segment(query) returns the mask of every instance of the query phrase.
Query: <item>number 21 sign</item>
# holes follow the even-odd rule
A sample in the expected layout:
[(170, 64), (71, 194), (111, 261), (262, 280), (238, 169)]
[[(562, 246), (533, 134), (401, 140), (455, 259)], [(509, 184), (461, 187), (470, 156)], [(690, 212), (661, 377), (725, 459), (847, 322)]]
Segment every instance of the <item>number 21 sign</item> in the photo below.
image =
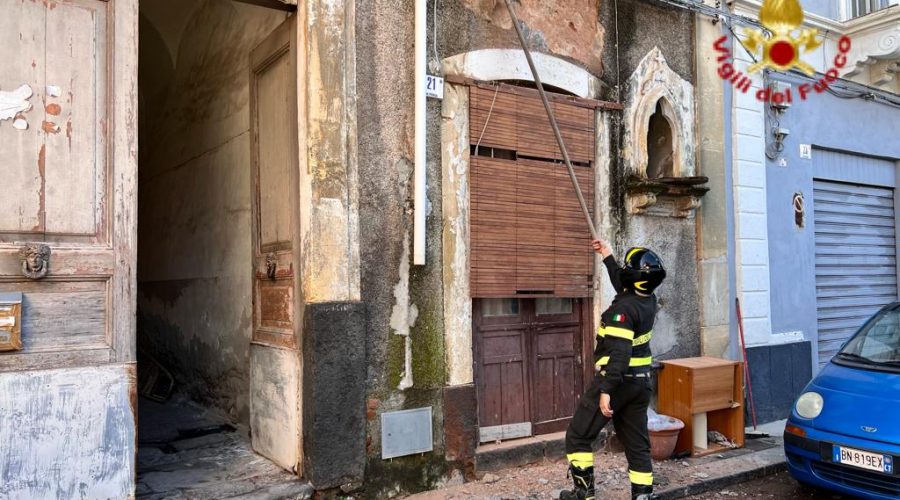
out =
[(443, 99), (444, 87), (444, 82), (443, 78), (438, 77), (430, 75), (426, 75), (426, 96), (432, 98)]

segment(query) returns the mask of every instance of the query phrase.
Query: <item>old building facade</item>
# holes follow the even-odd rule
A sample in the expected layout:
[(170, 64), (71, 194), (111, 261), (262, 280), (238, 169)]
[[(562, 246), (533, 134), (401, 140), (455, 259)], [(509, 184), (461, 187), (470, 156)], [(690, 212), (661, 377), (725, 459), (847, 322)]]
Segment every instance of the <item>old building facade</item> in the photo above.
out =
[[(900, 151), (896, 138), (900, 130), (900, 90), (895, 71), (900, 55), (900, 7), (897, 2), (803, 1), (804, 21), (797, 31), (815, 29), (822, 45), (800, 55), (812, 72), (766, 70), (751, 74), (748, 69), (762, 58), (746, 39), (744, 28), (759, 29), (760, 1), (735, 1), (730, 8), (698, 24), (697, 45), (708, 61), (698, 66), (702, 101), (698, 112), (701, 131), (702, 154), (722, 159), (721, 177), (711, 174), (710, 197), (722, 192), (725, 211), (709, 217), (702, 206), (701, 257), (704, 311), (717, 310), (727, 314), (721, 320), (730, 327), (703, 329), (704, 353), (738, 359), (740, 346), (735, 299), (740, 301), (752, 385), (759, 423), (784, 419), (804, 386), (868, 317), (884, 305), (897, 300), (896, 233), (894, 191)], [(721, 52), (715, 48), (720, 38), (738, 75), (747, 75), (746, 87), (723, 78)], [(773, 99), (774, 94), (791, 95), (791, 101)], [(729, 303), (722, 309), (716, 296)]]
[[(10, 70), (0, 75), (0, 144), (12, 189), (0, 204), (0, 300), (19, 305), (22, 346), (0, 347), (0, 492), (12, 497), (133, 496), (139, 374), (153, 363), (173, 373), (180, 390), (249, 427), (254, 451), (323, 489), (352, 485), (377, 498), (389, 491), (418, 491), (474, 472), (480, 444), (562, 431), (592, 367), (593, 330), (613, 292), (590, 249), (587, 231), (503, 1), (470, 0), (390, 1), (66, 0), (47, 2), (0, 0)], [(724, 101), (698, 88), (709, 81), (697, 12), (664, 2), (632, 0), (523, 1), (515, 4), (570, 149), (595, 225), (619, 253), (636, 244), (656, 249), (670, 269), (651, 346), (659, 359), (707, 354), (736, 357), (731, 309), (730, 188), (725, 183), (723, 130), (698, 118)], [(428, 73), (443, 78), (442, 96), (424, 104), (424, 132), (416, 133), (416, 50), (427, 51)], [(416, 10), (427, 18), (424, 40), (416, 38)], [(416, 148), (424, 148), (416, 177)]]

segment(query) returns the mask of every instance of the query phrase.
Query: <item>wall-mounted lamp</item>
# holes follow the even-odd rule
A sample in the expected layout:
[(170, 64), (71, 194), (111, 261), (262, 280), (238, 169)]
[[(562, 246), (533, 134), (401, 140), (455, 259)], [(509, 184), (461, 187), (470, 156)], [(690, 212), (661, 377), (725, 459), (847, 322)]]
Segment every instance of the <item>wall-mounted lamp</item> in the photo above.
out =
[(766, 109), (767, 113), (767, 123), (770, 127), (771, 134), (771, 138), (766, 137), (766, 156), (773, 160), (779, 157), (784, 148), (784, 142), (790, 133), (789, 129), (780, 126), (779, 116), (785, 113), (791, 106), (791, 100), (784, 97), (776, 98), (776, 96), (786, 96), (790, 95), (791, 89), (791, 84), (778, 81), (773, 81), (767, 87), (767, 95), (770, 96)]

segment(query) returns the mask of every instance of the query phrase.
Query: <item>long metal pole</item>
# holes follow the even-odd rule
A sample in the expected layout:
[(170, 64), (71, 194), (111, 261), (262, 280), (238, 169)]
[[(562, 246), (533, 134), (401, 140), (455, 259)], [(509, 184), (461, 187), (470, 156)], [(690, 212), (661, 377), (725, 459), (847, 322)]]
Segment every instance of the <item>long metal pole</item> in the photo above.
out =
[(578, 182), (554, 114), (547, 97), (520, 27), (518, 19), (513, 8), (511, 0), (506, 0), (506, 4), (515, 29), (521, 44), (540, 96), (547, 114), (569, 174), (570, 179), (572, 183), (579, 202), (592, 237), (595, 240), (599, 239), (588, 208)]

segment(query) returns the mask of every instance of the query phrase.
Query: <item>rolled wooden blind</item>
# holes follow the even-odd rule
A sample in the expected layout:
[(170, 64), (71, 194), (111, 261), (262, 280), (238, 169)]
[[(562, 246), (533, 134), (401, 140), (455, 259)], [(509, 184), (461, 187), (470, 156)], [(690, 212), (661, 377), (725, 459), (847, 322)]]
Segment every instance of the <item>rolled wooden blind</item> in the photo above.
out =
[[(590, 235), (545, 112), (538, 96), (529, 92), (471, 86), (470, 91), (470, 138), (473, 148), (470, 165), (471, 181), (471, 292), (473, 297), (548, 296), (569, 297), (590, 297), (593, 268)], [(552, 102), (553, 107), (585, 198), (593, 211), (594, 110), (589, 108), (563, 102)]]

